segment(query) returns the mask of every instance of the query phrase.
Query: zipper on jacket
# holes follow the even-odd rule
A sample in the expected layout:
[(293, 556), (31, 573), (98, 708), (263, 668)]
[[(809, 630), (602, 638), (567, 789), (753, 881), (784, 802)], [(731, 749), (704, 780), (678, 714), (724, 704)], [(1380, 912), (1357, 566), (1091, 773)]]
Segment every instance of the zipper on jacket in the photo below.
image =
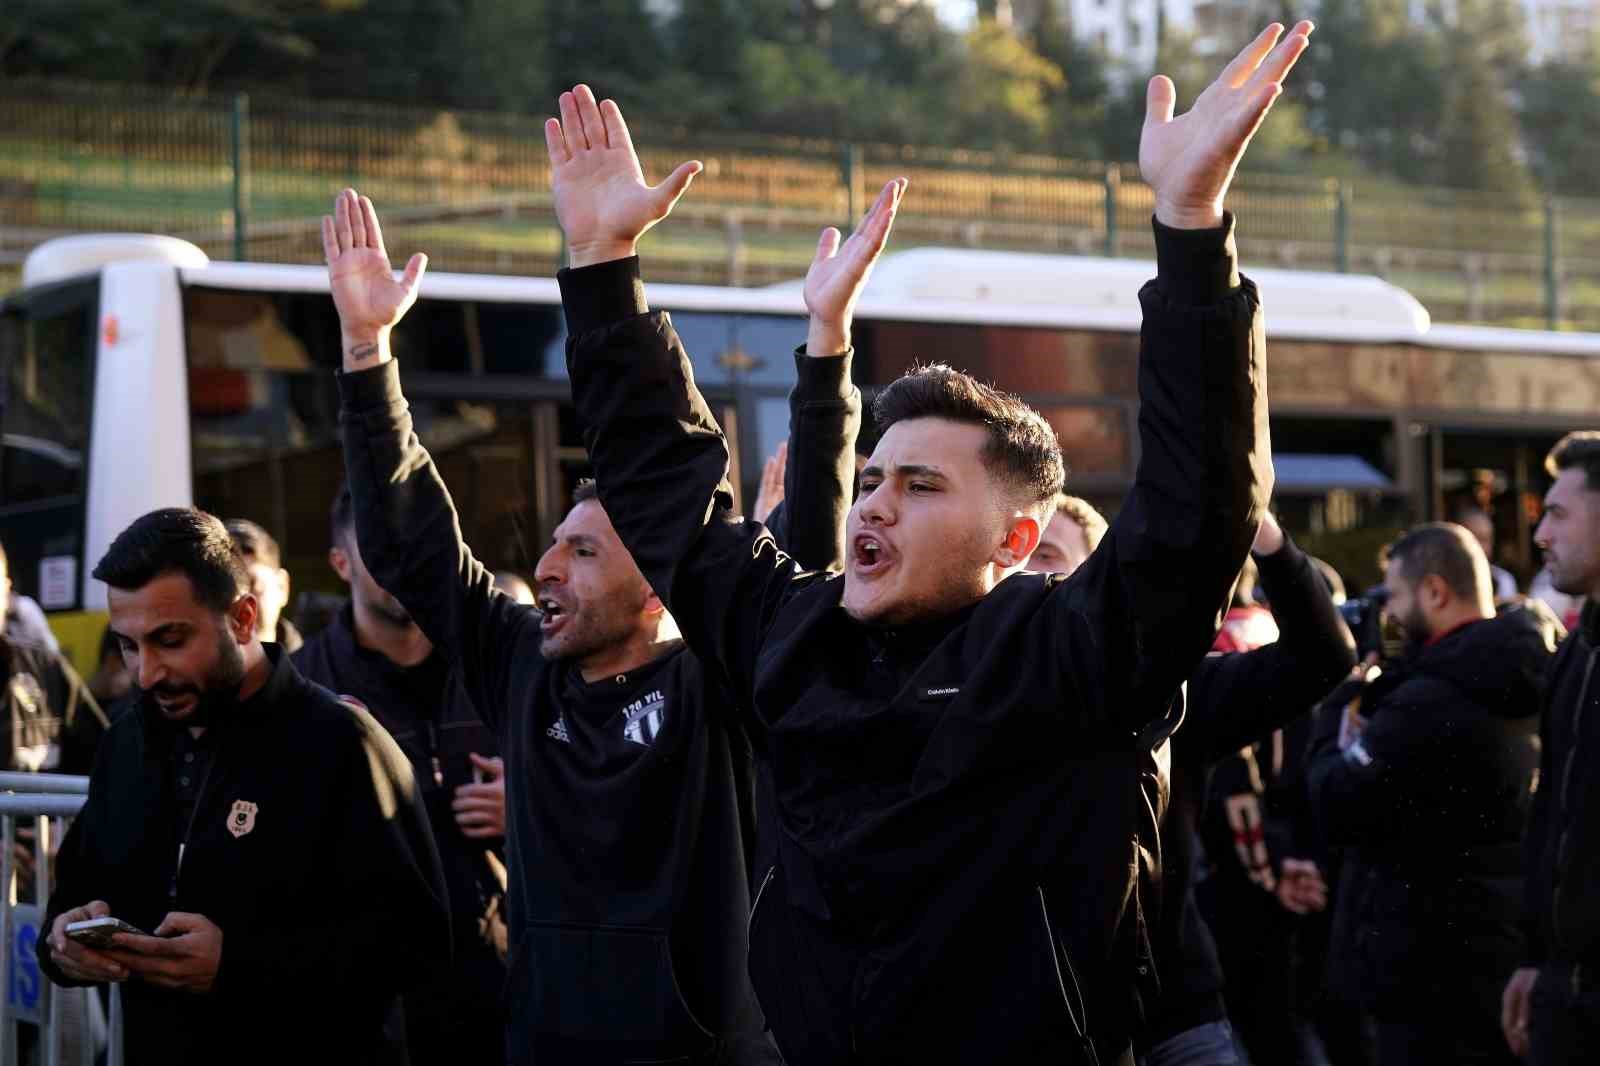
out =
[[(762, 898), (776, 871), (776, 864), (770, 866), (763, 878), (753, 901), (747, 921), (746, 952), (746, 972), (749, 972), (750, 937), (753, 926), (754, 918)], [(766, 1032), (772, 1043), (777, 1049), (780, 1057), (785, 1061), (791, 1061), (778, 1043), (777, 1034), (768, 1024)], [(854, 1037), (852, 1032), (852, 1043)]]
[[(1048, 911), (1047, 901), (1042, 885), (1035, 886), (1050, 952), (1058, 983), (1069, 1018), (1077, 1036), (1088, 1050), (1092, 1061), (1097, 1063), (1097, 1056), (1086, 1032), (1086, 1009), (1083, 1004), (1081, 990), (1074, 970), (1064, 948), (1058, 946)], [(1067, 975), (1071, 977), (1074, 992), (1078, 1000), (1079, 1011), (1075, 1012), (1073, 1008), (1073, 998), (1068, 994), (1066, 980)]]
[(436, 786), (442, 788), (444, 784), (444, 776), (442, 770), (442, 765), (438, 753), (439, 748), (435, 724), (431, 720), (424, 723), (425, 727), (431, 768)]

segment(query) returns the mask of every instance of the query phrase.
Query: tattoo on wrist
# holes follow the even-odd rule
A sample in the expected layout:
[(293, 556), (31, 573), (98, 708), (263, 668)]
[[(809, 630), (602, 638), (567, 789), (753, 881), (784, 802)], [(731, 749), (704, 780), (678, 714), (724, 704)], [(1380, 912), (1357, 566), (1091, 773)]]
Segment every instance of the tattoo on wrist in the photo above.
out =
[(366, 359), (379, 353), (379, 345), (375, 342), (363, 342), (351, 346), (348, 351), (348, 355), (353, 359), (357, 360)]

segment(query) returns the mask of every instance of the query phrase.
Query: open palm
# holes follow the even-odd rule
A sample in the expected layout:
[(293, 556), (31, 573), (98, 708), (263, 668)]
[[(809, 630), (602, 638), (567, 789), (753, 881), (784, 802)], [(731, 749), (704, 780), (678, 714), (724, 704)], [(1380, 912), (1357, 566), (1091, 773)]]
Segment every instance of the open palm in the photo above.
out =
[(886, 244), (901, 197), (908, 183), (905, 178), (897, 178), (886, 185), (870, 210), (849, 238), (842, 243), (839, 230), (829, 226), (821, 235), (816, 256), (805, 277), (804, 296), (806, 307), (813, 317), (823, 322), (848, 327), (848, 321), (874, 265)]
[(1281, 90), (1283, 79), (1304, 51), (1314, 26), (1304, 20), (1279, 44), (1283, 27), (1275, 22), (1249, 43), (1198, 98), (1188, 112), (1175, 118), (1176, 90), (1170, 79), (1161, 74), (1151, 80), (1147, 95), (1147, 113), (1141, 138), (1139, 159), (1142, 176), (1155, 193), (1157, 215), (1165, 224), (1189, 227), (1219, 224), (1224, 196), (1249, 142)]
[(552, 171), (553, 200), (558, 220), (565, 234), (575, 267), (632, 254), (632, 246), (642, 234), (668, 215), (702, 165), (695, 160), (682, 164), (658, 186), (647, 185), (627, 126), (617, 105), (611, 100), (597, 103), (592, 91), (583, 84), (559, 96), (560, 119), (548, 119), (544, 128)]
[(347, 188), (336, 199), (333, 214), (322, 219), (322, 230), (332, 294), (346, 338), (374, 339), (392, 328), (416, 300), (427, 258), (419, 253), (409, 261), (404, 275), (398, 280), (391, 269), (375, 210), (370, 200)]

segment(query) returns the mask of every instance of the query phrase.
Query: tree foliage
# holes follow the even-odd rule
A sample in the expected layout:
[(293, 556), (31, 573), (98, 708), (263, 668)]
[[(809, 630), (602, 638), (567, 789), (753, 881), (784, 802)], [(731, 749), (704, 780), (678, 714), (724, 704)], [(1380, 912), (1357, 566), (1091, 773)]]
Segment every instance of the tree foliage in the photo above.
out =
[[(34, 75), (142, 83), (182, 94), (244, 90), (429, 106), (548, 113), (557, 92), (581, 79), (619, 100), (643, 122), (665, 120), (675, 128), (843, 138), (1125, 159), (1136, 154), (1148, 70), (1129, 69), (1073, 35), (1066, 0), (1004, 5), (973, 0), (970, 23), (944, 23), (931, 0), (236, 0), (11, 0), (0, 4), (0, 78)], [(1554, 191), (1586, 191), (1585, 150), (1600, 132), (1600, 74), (1591, 60), (1528, 69), (1518, 0), (1450, 0), (1418, 7), (1410, 0), (1320, 0), (1313, 48), (1258, 137), (1249, 165), (1256, 168), (1375, 174), (1524, 195), (1534, 182)], [(1162, 32), (1158, 68), (1175, 77), (1184, 106), (1215, 72), (1217, 55), (1200, 55), (1195, 41), (1170, 28)], [(1019, 13), (1010, 26), (994, 17), (1005, 8)]]

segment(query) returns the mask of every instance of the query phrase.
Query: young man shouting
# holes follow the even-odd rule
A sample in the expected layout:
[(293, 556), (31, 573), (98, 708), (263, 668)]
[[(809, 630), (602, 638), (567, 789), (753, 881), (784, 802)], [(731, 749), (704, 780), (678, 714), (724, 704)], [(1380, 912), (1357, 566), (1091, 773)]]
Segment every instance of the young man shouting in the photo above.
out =
[(798, 575), (764, 530), (731, 512), (727, 446), (688, 371), (689, 362), (666, 315), (648, 311), (634, 252), (639, 235), (667, 215), (699, 167), (687, 162), (659, 187), (646, 186), (620, 110), (579, 85), (546, 128), (556, 207), (573, 263), (560, 277), (569, 328), (569, 368), (602, 501), (620, 537), (696, 652), (731, 679), (763, 756), (764, 849), (773, 855), (750, 922), (750, 972), (777, 1044), (791, 1066), (846, 1063), (1090, 1062), (1125, 1055), (1141, 1001), (1155, 995), (1142, 913), (1130, 903), (1141, 864), (1140, 832), (1153, 818), (1139, 784), (1151, 770), (1151, 725), (1167, 714), (1182, 681), (1209, 646), (1271, 490), (1259, 305), (1253, 285), (1239, 279), (1223, 198), (1241, 154), (1308, 40), (1305, 22), (1280, 43), (1281, 25), (1261, 33), (1184, 116), (1173, 119), (1174, 87), (1164, 76), (1151, 81), (1140, 164), (1155, 193), (1158, 278), (1143, 290), (1141, 464), (1126, 506), (1095, 554), (1069, 579), (1003, 575), (1032, 553), (1064, 479), (1059, 447), (1047, 423), (1023, 404), (944, 366), (921, 369), (890, 385), (876, 401), (881, 437), (848, 520), (848, 560), (843, 576)]

